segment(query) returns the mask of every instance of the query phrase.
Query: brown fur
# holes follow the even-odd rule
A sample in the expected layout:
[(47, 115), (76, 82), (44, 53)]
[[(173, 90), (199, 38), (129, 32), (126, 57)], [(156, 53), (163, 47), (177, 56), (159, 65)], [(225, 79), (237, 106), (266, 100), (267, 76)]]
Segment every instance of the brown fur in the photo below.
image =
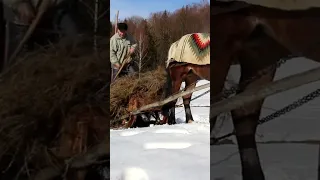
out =
[[(182, 82), (185, 82), (185, 89), (189, 89), (195, 87), (198, 80), (204, 79), (210, 81), (210, 65), (198, 65), (186, 63), (181, 63), (173, 62), (168, 66), (167, 71), (167, 86), (164, 90), (165, 97), (168, 97), (173, 94), (177, 93), (180, 89)], [(175, 100), (164, 106), (163, 105), (163, 110), (162, 114), (164, 115), (164, 119), (163, 123), (175, 124), (175, 105), (177, 101)], [(186, 123), (190, 123), (193, 122), (193, 117), (190, 108), (190, 101), (193, 93), (182, 97), (186, 115)]]
[[(320, 41), (318, 34), (320, 29), (320, 8), (316, 8), (304, 11), (285, 11), (253, 5), (246, 5), (242, 2), (224, 3), (215, 1), (210, 12), (218, 12), (214, 10), (216, 9), (221, 12), (226, 12), (221, 14), (215, 13), (211, 18), (211, 22), (214, 28), (211, 31), (211, 35), (214, 39), (212, 51), (212, 73), (211, 75), (215, 82), (211, 91), (211, 98), (220, 93), (223, 87), (223, 83), (226, 77), (231, 63), (237, 58), (241, 67), (240, 88), (239, 92), (243, 91), (248, 88), (252, 87), (272, 81), (275, 73), (275, 68), (272, 68), (262, 76), (253, 80), (247, 81), (253, 77), (256, 77), (262, 70), (271, 65), (281, 58), (291, 55), (298, 55), (306, 57), (318, 62), (320, 62), (320, 51), (318, 50)], [(241, 159), (243, 180), (265, 180), (259, 158), (254, 137), (262, 105), (264, 100), (256, 102), (253, 102), (246, 106), (232, 111), (233, 120)], [(216, 117), (210, 117), (213, 129)]]

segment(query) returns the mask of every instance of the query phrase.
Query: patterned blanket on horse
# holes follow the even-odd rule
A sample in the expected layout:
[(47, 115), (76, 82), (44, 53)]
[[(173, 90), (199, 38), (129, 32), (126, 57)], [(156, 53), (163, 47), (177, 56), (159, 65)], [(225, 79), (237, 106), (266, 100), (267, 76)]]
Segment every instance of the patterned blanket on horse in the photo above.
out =
[(200, 65), (205, 65), (210, 64), (210, 34), (208, 33), (194, 33), (190, 34), (187, 34), (183, 36), (178, 40), (175, 42), (171, 44), (168, 54), (167, 67), (169, 63), (174, 61), (179, 62), (183, 62)]

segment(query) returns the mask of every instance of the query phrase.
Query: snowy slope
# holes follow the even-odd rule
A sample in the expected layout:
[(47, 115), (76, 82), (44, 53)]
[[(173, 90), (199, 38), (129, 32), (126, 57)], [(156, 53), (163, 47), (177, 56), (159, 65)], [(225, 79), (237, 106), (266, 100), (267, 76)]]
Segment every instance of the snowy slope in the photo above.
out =
[[(164, 180), (193, 180), (197, 179), (202, 180), (210, 179), (210, 162), (209, 127), (209, 108), (210, 92), (198, 98), (191, 102), (191, 106), (208, 106), (206, 107), (192, 107), (192, 111), (195, 123), (191, 124), (184, 124), (185, 120), (185, 115), (184, 108), (176, 108), (177, 125), (164, 125), (145, 128), (141, 128), (122, 130), (111, 130), (110, 134), (111, 160), (111, 180)], [(206, 92), (209, 88), (194, 93), (193, 97)], [(199, 81), (197, 86), (208, 83), (208, 81)], [(183, 103), (179, 99), (177, 104)], [(125, 178), (123, 175), (127, 175)]]
[[(146, 128), (111, 131), (111, 180), (121, 179), (121, 175), (126, 168), (135, 167), (141, 169), (133, 169), (126, 171), (129, 176), (139, 178), (139, 174), (147, 173), (148, 179), (156, 180), (160, 179), (173, 180), (178, 180), (182, 179), (191, 180), (197, 179), (204, 180), (241, 180), (240, 161), (237, 149), (237, 145), (233, 144), (214, 146), (209, 151), (209, 126), (208, 122), (209, 112), (209, 107), (192, 107), (193, 116), (197, 123), (191, 124), (179, 124), (172, 126), (165, 125)], [(318, 98), (287, 114), (260, 126), (257, 133), (258, 146), (260, 153), (260, 157), (267, 180), (312, 180), (317, 179), (319, 145), (285, 143), (279, 144), (262, 144), (260, 143), (271, 141), (297, 141), (320, 140), (320, 98)], [(285, 106), (308, 93), (320, 87), (320, 82), (315, 82), (274, 96), (268, 97), (264, 103), (261, 118)], [(320, 64), (309, 61), (302, 60), (297, 58), (284, 64), (277, 72), (275, 79), (280, 79), (284, 77), (311, 69), (319, 66)], [(228, 132), (233, 129), (230, 117), (227, 113), (221, 128), (220, 135)], [(191, 105), (196, 106), (203, 105), (209, 105), (209, 94), (204, 96), (193, 101)], [(238, 66), (233, 66), (229, 72), (234, 81), (238, 81), (240, 71)], [(178, 122), (182, 122), (186, 119), (183, 108), (176, 108), (176, 115)], [(206, 91), (196, 92), (193, 97)], [(208, 83), (205, 81), (201, 81), (198, 85)]]

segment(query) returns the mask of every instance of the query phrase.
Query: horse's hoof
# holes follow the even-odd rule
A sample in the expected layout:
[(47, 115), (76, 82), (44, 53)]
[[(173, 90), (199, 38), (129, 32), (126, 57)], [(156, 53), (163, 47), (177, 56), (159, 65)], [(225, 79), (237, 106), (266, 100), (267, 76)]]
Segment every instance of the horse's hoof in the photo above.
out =
[(193, 120), (188, 120), (187, 123), (193, 123), (195, 121)]

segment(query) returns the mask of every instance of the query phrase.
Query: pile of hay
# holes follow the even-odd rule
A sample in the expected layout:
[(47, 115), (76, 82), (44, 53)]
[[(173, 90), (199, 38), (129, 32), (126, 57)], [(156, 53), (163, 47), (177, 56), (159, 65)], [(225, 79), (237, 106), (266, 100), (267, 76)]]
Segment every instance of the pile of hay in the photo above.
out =
[(137, 94), (143, 93), (145, 99), (151, 99), (155, 102), (161, 100), (164, 84), (166, 80), (166, 73), (164, 68), (160, 67), (158, 69), (140, 74), (140, 79), (138, 75), (134, 76), (126, 76), (118, 78), (115, 82), (111, 84), (110, 91), (110, 112), (112, 118), (119, 118), (120, 116), (127, 115), (127, 111), (129, 99), (132, 95)]
[[(0, 179), (15, 179), (17, 175), (20, 177), (16, 179), (24, 179), (35, 174), (38, 170), (48, 166), (53, 166), (57, 163), (63, 161), (58, 155), (61, 133), (66, 129), (76, 128), (76, 122), (71, 121), (77, 121), (80, 113), (90, 119), (100, 118), (106, 122), (95, 125), (100, 129), (94, 129), (102, 133), (108, 139), (110, 126), (109, 119), (109, 106), (108, 91), (104, 91), (97, 93), (102, 87), (106, 85), (110, 77), (108, 62), (108, 53), (103, 54), (107, 57), (97, 58), (92, 53), (85, 55), (79, 55), (79, 57), (71, 57), (63, 53), (56, 52), (54, 49), (48, 51), (39, 52), (26, 58), (19, 60), (19, 63), (0, 76)], [(93, 146), (98, 142), (91, 141)], [(67, 123), (71, 127), (65, 127)], [(93, 122), (88, 122), (89, 126)]]

